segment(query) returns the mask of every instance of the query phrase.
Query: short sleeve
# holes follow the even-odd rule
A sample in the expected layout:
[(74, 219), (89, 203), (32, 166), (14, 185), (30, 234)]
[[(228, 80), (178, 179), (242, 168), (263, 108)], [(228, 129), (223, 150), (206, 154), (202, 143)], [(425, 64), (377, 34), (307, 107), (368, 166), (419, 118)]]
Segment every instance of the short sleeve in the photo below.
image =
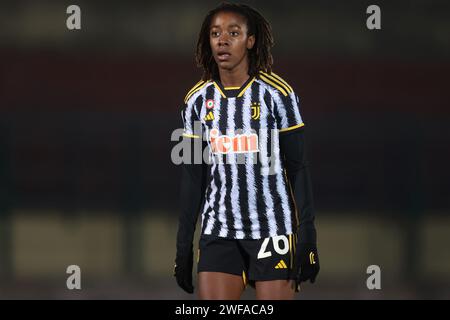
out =
[(201, 123), (195, 109), (195, 103), (192, 101), (188, 101), (183, 107), (181, 114), (184, 129), (183, 136), (191, 138), (200, 138)]
[(300, 103), (299, 97), (293, 91), (286, 95), (281, 94), (280, 92), (276, 92), (273, 96), (274, 102), (274, 109), (276, 121), (277, 129), (279, 129), (279, 132), (285, 132), (300, 128), (304, 126), (303, 120), (301, 116), (299, 107)]

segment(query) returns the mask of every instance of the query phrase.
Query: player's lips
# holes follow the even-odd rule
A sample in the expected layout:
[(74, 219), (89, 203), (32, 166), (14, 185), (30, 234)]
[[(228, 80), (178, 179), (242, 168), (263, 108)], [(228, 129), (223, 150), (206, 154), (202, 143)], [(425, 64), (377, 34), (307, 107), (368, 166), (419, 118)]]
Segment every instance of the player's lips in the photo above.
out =
[(231, 55), (229, 52), (225, 51), (220, 51), (217, 53), (217, 57), (219, 61), (224, 61), (228, 60)]

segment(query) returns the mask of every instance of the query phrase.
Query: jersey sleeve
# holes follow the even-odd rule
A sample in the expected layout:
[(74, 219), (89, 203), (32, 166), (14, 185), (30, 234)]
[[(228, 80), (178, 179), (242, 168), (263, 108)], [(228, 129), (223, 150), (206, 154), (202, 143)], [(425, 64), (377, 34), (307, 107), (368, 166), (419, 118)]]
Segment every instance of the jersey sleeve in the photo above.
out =
[(184, 129), (183, 134), (184, 137), (193, 138), (201, 138), (200, 133), (201, 135), (201, 123), (198, 114), (197, 114), (194, 101), (188, 100), (184, 105), (181, 114)]
[(299, 98), (296, 93), (292, 91), (288, 94), (284, 95), (279, 92), (274, 93), (273, 97), (274, 101), (274, 110), (277, 127), (280, 133), (282, 132), (286, 132), (303, 127), (304, 125), (299, 106), (300, 104)]

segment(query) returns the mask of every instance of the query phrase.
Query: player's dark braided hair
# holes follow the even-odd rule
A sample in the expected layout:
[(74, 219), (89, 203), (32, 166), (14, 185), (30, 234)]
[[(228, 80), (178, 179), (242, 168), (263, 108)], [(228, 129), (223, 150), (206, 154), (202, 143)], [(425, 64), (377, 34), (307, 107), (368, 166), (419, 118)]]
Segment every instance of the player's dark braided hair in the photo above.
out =
[(260, 71), (262, 71), (270, 73), (272, 68), (273, 60), (271, 49), (274, 45), (274, 41), (270, 24), (267, 21), (259, 12), (249, 6), (242, 4), (235, 4), (224, 2), (217, 7), (209, 12), (205, 18), (202, 24), (198, 39), (196, 53), (196, 61), (198, 66), (203, 68), (203, 73), (202, 80), (208, 80), (214, 78), (218, 78), (218, 68), (213, 56), (209, 40), (210, 24), (213, 16), (218, 12), (229, 11), (237, 13), (241, 15), (246, 19), (248, 31), (248, 36), (255, 35), (255, 43), (252, 49), (248, 50), (249, 66), (249, 76), (255, 76)]

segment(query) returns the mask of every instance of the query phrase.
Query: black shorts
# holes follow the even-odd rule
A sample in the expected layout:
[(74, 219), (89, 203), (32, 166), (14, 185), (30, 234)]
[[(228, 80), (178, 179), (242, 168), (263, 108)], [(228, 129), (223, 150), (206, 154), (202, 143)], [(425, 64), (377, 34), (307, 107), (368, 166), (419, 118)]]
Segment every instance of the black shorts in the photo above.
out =
[(220, 272), (242, 276), (245, 284), (249, 283), (253, 286), (255, 281), (281, 280), (295, 279), (292, 270), (292, 265), (295, 252), (295, 243), (294, 235), (281, 235), (268, 238), (253, 240), (247, 240), (227, 239), (209, 235), (201, 235), (199, 243), (197, 272)]

